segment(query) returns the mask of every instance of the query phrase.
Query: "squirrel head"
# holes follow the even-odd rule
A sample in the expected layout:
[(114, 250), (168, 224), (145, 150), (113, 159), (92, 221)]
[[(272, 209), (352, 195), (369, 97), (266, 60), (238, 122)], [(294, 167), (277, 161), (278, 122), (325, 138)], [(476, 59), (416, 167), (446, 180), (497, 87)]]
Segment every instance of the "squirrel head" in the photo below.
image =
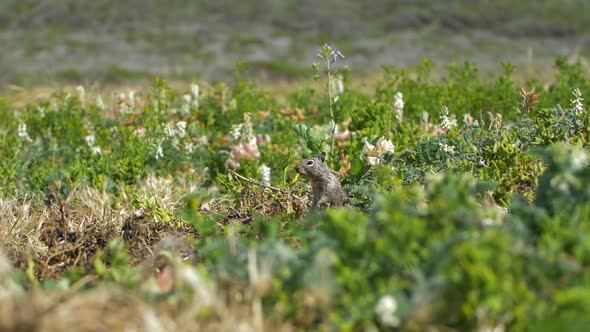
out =
[(330, 172), (325, 160), (325, 153), (320, 153), (322, 154), (317, 154), (310, 158), (304, 159), (297, 164), (295, 168), (300, 175), (305, 176), (311, 178), (319, 178), (322, 174), (326, 174)]

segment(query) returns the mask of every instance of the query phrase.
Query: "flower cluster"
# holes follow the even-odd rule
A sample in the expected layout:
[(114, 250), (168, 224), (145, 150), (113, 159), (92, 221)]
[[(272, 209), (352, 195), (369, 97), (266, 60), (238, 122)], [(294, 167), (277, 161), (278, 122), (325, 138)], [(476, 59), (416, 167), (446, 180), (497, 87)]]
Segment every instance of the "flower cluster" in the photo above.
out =
[(392, 328), (400, 326), (400, 318), (394, 314), (397, 312), (397, 302), (394, 297), (390, 295), (385, 296), (381, 297), (375, 307), (375, 312), (378, 319), (382, 324), (386, 326)]
[[(333, 151), (335, 143), (336, 123), (336, 116), (335, 111), (340, 109), (334, 106), (339, 100), (339, 95), (343, 93), (344, 89), (344, 84), (342, 76), (333, 71), (333, 66), (338, 58), (344, 58), (343, 53), (338, 48), (327, 42), (323, 45), (321, 50), (316, 56), (323, 60), (323, 61), (327, 75), (327, 80), (324, 87), (329, 107), (330, 121), (328, 125), (328, 132), (331, 139), (330, 152)], [(320, 74), (322, 71), (319, 63), (313, 63), (313, 68), (316, 73), (313, 80), (320, 81)], [(346, 72), (350, 70), (348, 66), (344, 66), (344, 71)]]
[(403, 94), (400, 92), (396, 92), (393, 99), (392, 106), (394, 113), (395, 111), (397, 121), (400, 123), (403, 121), (403, 111), (404, 107)]
[(93, 154), (100, 154), (102, 151), (100, 147), (96, 145), (96, 136), (91, 134), (84, 137), (84, 139), (87, 145), (91, 150)]
[(163, 149), (161, 142), (158, 144), (157, 144), (154, 155), (154, 158), (157, 160), (163, 157), (164, 156)]
[(380, 164), (380, 158), (388, 153), (394, 154), (395, 147), (391, 141), (381, 137), (374, 146), (367, 141), (365, 143), (362, 152), (363, 156), (363, 160), (365, 164), (371, 166), (375, 166)]
[(240, 167), (239, 160), (254, 160), (259, 159), (261, 155), (258, 149), (258, 141), (256, 136), (254, 136), (253, 129), (253, 125), (251, 121), (251, 114), (247, 112), (244, 116), (244, 123), (233, 125), (230, 134), (234, 145), (231, 147), (229, 159), (225, 162), (226, 167), (235, 169)]
[(44, 106), (39, 105), (36, 109), (39, 114), (40, 117), (43, 118), (45, 117), (46, 111), (46, 107)]
[(440, 124), (440, 128), (447, 130), (448, 130), (457, 125), (457, 121), (454, 117), (454, 116), (449, 117), (449, 111), (447, 106), (443, 106), (439, 114)]
[(479, 121), (474, 119), (470, 114), (466, 113), (463, 117), (463, 124), (466, 126), (474, 126), (478, 127), (479, 125)]
[(191, 107), (198, 108), (199, 108), (199, 87), (196, 83), (192, 83), (194, 84), (191, 84), (191, 93), (189, 94), (184, 94), (183, 96), (183, 100), (182, 107), (181, 109), (183, 114), (189, 114), (190, 112)]
[(443, 151), (447, 154), (454, 154), (455, 150), (455, 147), (442, 142), (439, 142), (439, 146), (442, 150)]
[(27, 126), (26, 123), (21, 123), (18, 125), (17, 132), (17, 136), (20, 140), (28, 142), (32, 142), (32, 140), (28, 134), (27, 130)]
[(187, 123), (184, 121), (178, 121), (176, 124), (168, 123), (164, 130), (165, 135), (165, 139), (169, 141), (173, 146), (178, 148), (180, 145), (180, 141), (188, 134), (186, 133)]
[(115, 104), (114, 112), (126, 113), (131, 112), (135, 109), (136, 105), (136, 99), (134, 91), (130, 91), (126, 94), (122, 93), (115, 94), (114, 100)]
[(582, 102), (583, 100), (581, 91), (577, 88), (575, 88), (572, 92), (572, 93), (574, 97), (571, 101), (571, 106), (574, 111), (576, 115), (582, 114), (584, 111), (584, 107)]
[(184, 121), (179, 121), (174, 125), (170, 123), (168, 123), (165, 129), (165, 133), (167, 137), (177, 143), (179, 138), (182, 138), (186, 136), (186, 131), (187, 123)]
[[(158, 139), (154, 144), (154, 158), (159, 159), (164, 156), (164, 149), (163, 145), (166, 143), (176, 149), (182, 149), (188, 153), (192, 153), (194, 148), (193, 143), (187, 133), (187, 122), (183, 121), (179, 121), (176, 123), (167, 123), (164, 129), (164, 135)], [(137, 127), (133, 133), (138, 137), (145, 137), (146, 131), (145, 127)]]
[(106, 108), (105, 104), (101, 96), (97, 96), (96, 99), (96, 105), (99, 110), (104, 111)]
[(500, 130), (502, 127), (503, 119), (501, 114), (500, 113), (496, 113), (495, 116), (492, 112), (488, 112), (488, 118), (490, 122), (489, 127), (490, 131), (491, 129)]
[(262, 182), (264, 184), (268, 186), (272, 185), (271, 184), (271, 168), (265, 165), (261, 165), (263, 166), (260, 166), (259, 170)]
[(78, 97), (81, 102), (84, 103), (85, 99), (85, 90), (83, 86), (81, 85), (80, 85), (76, 87), (76, 92), (78, 93)]
[(196, 108), (199, 108), (199, 100), (200, 92), (199, 85), (195, 83), (192, 83), (191, 86), (191, 90), (193, 102), (193, 106)]
[(339, 57), (344, 59), (344, 56), (342, 52), (337, 47), (333, 47), (332, 43), (326, 42), (323, 46), (322, 52), (318, 53), (317, 56), (322, 59), (323, 59), (327, 56), (330, 61), (330, 63), (332, 63), (336, 62)]
[(261, 155), (258, 149), (256, 138), (254, 138), (251, 140), (246, 142), (241, 140), (232, 146), (228, 160), (226, 162), (226, 167), (236, 169), (241, 166), (239, 162), (241, 160), (251, 160), (260, 159)]
[(239, 124), (233, 125), (230, 131), (230, 135), (233, 141), (237, 141), (241, 139), (246, 140), (250, 140), (254, 138), (253, 129), (253, 125), (251, 119), (251, 114), (247, 112), (244, 116), (244, 122)]

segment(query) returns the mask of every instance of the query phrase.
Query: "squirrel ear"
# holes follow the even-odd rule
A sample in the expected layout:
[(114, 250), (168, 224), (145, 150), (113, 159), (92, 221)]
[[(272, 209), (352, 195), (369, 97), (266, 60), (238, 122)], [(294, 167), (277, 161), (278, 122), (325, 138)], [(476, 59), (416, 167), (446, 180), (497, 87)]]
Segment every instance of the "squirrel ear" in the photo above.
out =
[(325, 162), (325, 158), (326, 154), (325, 152), (321, 152), (318, 156), (321, 161), (324, 162)]

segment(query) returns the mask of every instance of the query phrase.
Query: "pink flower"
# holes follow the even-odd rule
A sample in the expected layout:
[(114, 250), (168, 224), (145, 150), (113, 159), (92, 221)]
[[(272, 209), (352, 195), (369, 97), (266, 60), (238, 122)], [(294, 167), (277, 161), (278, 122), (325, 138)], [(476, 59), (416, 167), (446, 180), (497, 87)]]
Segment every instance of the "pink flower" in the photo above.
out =
[(434, 135), (437, 135), (446, 133), (447, 130), (443, 128), (437, 127), (432, 131), (433, 136)]

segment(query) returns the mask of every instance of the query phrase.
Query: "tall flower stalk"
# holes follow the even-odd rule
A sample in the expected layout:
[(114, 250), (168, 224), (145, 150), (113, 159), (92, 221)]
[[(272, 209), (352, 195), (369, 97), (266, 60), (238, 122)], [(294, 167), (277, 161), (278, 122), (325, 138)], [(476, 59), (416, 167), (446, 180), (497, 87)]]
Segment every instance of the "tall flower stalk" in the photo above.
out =
[[(330, 153), (332, 153), (334, 149), (334, 139), (336, 131), (336, 118), (334, 113), (335, 103), (337, 104), (339, 97), (336, 91), (332, 91), (334, 87), (333, 80), (336, 79), (336, 74), (333, 70), (333, 65), (337, 62), (338, 58), (344, 58), (343, 53), (336, 47), (335, 47), (330, 43), (325, 43), (322, 47), (321, 51), (316, 55), (321, 59), (327, 73), (327, 80), (324, 87), (324, 90), (327, 96), (328, 100), (330, 116), (329, 133), (331, 138)], [(315, 72), (314, 79), (319, 82), (320, 80), (320, 64), (316, 62), (312, 65)], [(350, 70), (348, 66), (344, 66), (344, 71), (348, 71)]]

